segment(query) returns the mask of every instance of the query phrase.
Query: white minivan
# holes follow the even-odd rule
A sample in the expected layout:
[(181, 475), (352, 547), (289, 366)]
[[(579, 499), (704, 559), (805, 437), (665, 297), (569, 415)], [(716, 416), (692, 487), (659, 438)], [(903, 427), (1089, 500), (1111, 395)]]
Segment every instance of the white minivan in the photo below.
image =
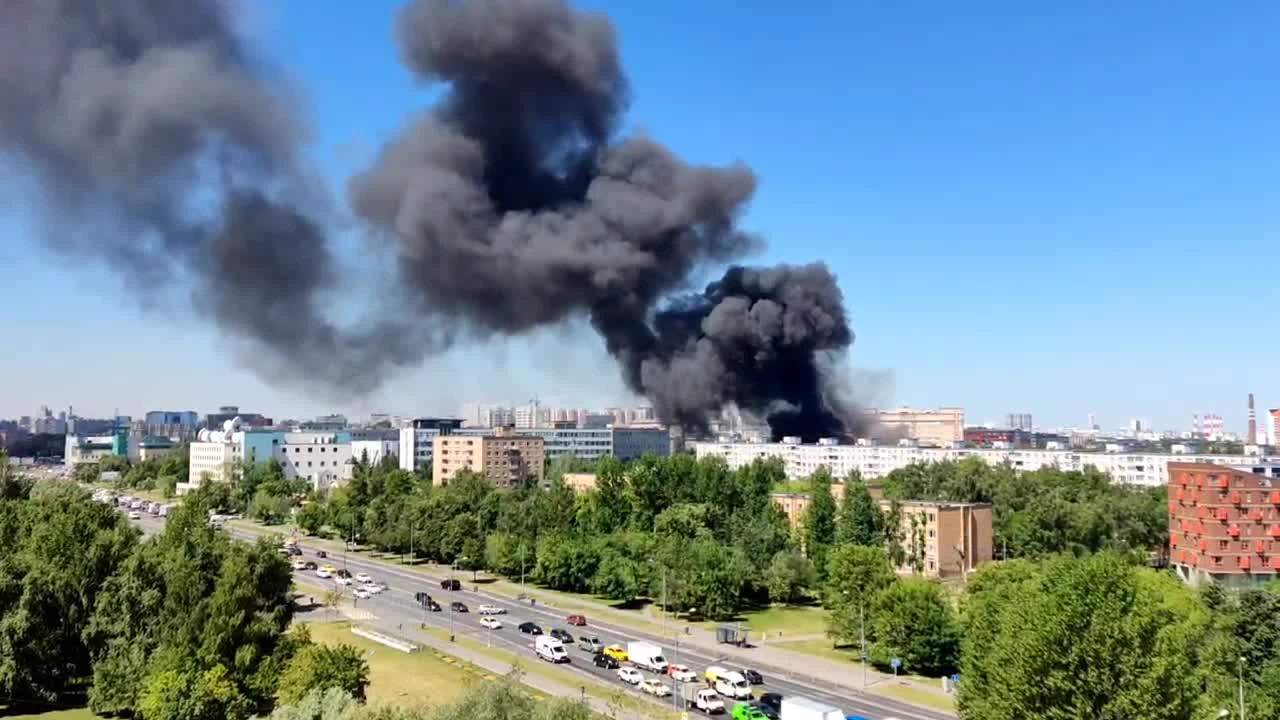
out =
[(570, 658), (562, 642), (557, 639), (547, 635), (541, 635), (536, 638), (535, 645), (535, 651), (538, 656), (544, 660), (549, 662), (556, 663), (569, 662)]
[(717, 666), (710, 667), (707, 674), (713, 676), (712, 688), (721, 695), (736, 699), (748, 699), (752, 697), (751, 686), (743, 675), (735, 671), (726, 670)]

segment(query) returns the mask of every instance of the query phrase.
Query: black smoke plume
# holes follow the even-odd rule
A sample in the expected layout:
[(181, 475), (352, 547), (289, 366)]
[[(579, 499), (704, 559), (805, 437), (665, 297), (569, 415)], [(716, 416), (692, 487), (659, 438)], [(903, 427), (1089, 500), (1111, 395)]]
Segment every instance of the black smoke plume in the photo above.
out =
[(693, 280), (761, 248), (762, 242), (737, 226), (756, 186), (749, 168), (692, 166), (649, 137), (619, 135), (630, 95), (611, 24), (601, 15), (574, 11), (562, 0), (413, 0), (399, 14), (394, 32), (404, 64), (421, 82), (442, 88), (442, 100), (386, 143), (369, 169), (348, 182), (348, 205), (377, 237), (391, 239), (402, 294), (414, 305), (408, 322), (341, 324), (329, 293), (344, 276), (326, 241), (323, 203), (299, 161), (307, 134), (291, 90), (254, 62), (235, 37), (224, 5), (214, 0), (8, 0), (0, 4), (0, 146), (28, 172), (47, 199), (50, 236), (60, 249), (110, 260), (142, 289), (175, 279), (193, 284), (192, 299), (224, 331), (253, 345), (269, 366), (357, 393), (371, 390), (389, 369), (415, 364), (459, 337), (507, 336), (586, 317), (601, 335), (631, 389), (650, 398), (663, 419), (699, 432), (728, 403), (768, 419), (774, 434), (814, 438), (848, 429), (855, 415), (833, 390), (838, 358), (853, 340), (835, 279), (823, 265), (731, 269), (702, 293), (689, 293)]

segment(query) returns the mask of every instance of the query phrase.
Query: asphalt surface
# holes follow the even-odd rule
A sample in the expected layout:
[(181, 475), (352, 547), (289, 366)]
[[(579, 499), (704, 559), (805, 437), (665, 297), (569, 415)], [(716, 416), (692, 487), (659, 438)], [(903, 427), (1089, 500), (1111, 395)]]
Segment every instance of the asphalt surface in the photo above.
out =
[[(458, 574), (463, 589), (453, 592), (402, 568), (354, 554), (332, 553), (325, 560), (317, 557), (314, 550), (301, 543), (303, 559), (347, 569), (353, 574), (364, 572), (389, 587), (384, 592), (356, 602), (357, 608), (371, 612), (380, 622), (413, 627), (422, 623), (515, 653), (527, 653), (532, 661), (538, 659), (533, 650), (534, 636), (518, 632), (518, 624), (533, 620), (546, 634), (555, 628), (567, 630), (576, 639), (585, 634), (597, 638), (606, 646), (640, 639), (661, 645), (669, 662), (688, 665), (700, 679), (705, 668), (716, 663), (732, 670), (744, 668), (740, 661), (723, 659), (701, 648), (681, 647), (670, 638), (664, 638), (605, 623), (597, 623), (588, 614), (586, 627), (572, 627), (564, 622), (566, 614), (487, 593), (466, 582), (470, 573)], [(839, 708), (848, 715), (862, 715), (875, 720), (954, 720), (954, 715), (848, 689), (771, 675), (766, 669), (760, 668), (765, 683), (754, 687), (757, 697), (762, 691), (804, 696)], [(567, 642), (571, 662), (562, 666), (587, 678), (641, 695), (640, 691), (618, 680), (616, 671), (593, 666), (590, 654)], [(502, 628), (492, 631), (479, 625), (478, 605), (490, 604), (505, 609)], [(317, 596), (333, 584), (309, 571), (295, 571), (300, 593), (314, 591)], [(144, 513), (135, 522), (147, 535), (160, 531), (165, 519)], [(443, 609), (440, 613), (421, 610), (413, 595), (419, 591), (428, 593)], [(232, 537), (253, 542), (257, 536), (247, 531), (225, 528)], [(679, 694), (674, 680), (641, 670), (645, 678), (658, 678)], [(450, 603), (461, 600), (470, 610), (466, 613), (451, 612)], [(726, 710), (731, 709), (734, 701), (725, 698)], [(671, 703), (670, 697), (658, 701)]]

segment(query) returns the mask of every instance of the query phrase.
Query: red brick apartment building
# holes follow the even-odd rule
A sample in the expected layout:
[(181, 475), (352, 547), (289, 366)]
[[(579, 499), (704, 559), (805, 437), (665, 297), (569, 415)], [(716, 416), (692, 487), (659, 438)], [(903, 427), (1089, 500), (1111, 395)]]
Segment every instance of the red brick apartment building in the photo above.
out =
[(1280, 570), (1280, 478), (1206, 463), (1173, 463), (1168, 466), (1170, 562), (1184, 581), (1195, 584), (1210, 581), (1233, 585), (1246, 585), (1274, 580)]

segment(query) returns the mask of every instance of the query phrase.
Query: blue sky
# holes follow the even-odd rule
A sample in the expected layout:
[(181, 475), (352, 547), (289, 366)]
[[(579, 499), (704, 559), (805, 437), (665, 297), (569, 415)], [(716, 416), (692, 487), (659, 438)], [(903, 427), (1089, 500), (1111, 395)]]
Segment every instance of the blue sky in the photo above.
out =
[[(851, 363), (880, 377), (865, 392), (880, 401), (925, 406), (964, 405), (972, 423), (1029, 410), (1041, 425), (1082, 424), (1090, 411), (1107, 427), (1141, 416), (1161, 427), (1189, 426), (1191, 412), (1218, 412), (1232, 429), (1243, 430), (1245, 393), (1256, 392), (1260, 407), (1280, 406), (1280, 384), (1267, 328), (1276, 328), (1276, 222), (1280, 217), (1280, 101), (1273, 78), (1280, 65), (1280, 6), (1265, 2), (1059, 3), (830, 2), (803, 5), (715, 0), (692, 3), (591, 0), (614, 19), (635, 97), (629, 121), (698, 163), (747, 162), (762, 180), (746, 224), (770, 239), (758, 262), (825, 260), (838, 274), (857, 335)], [(167, 407), (203, 410), (225, 402), (290, 416), (325, 411), (448, 412), (466, 400), (521, 401), (538, 392), (547, 403), (602, 405), (628, 400), (599, 344), (581, 328), (550, 331), (537, 338), (459, 349), (389, 383), (382, 396), (332, 409), (299, 392), (273, 390), (256, 380), (208, 330), (142, 310), (106, 274), (43, 253), (8, 204), (0, 204), (0, 236), (9, 270), (0, 286), (0, 315), (10, 352), (0, 355), (0, 416), (29, 413), (42, 403), (98, 413)], [(399, 2), (282, 0), (257, 6), (248, 23), (253, 43), (308, 90), (316, 132), (313, 157), (336, 189), (428, 98), (397, 62), (389, 30)]]

